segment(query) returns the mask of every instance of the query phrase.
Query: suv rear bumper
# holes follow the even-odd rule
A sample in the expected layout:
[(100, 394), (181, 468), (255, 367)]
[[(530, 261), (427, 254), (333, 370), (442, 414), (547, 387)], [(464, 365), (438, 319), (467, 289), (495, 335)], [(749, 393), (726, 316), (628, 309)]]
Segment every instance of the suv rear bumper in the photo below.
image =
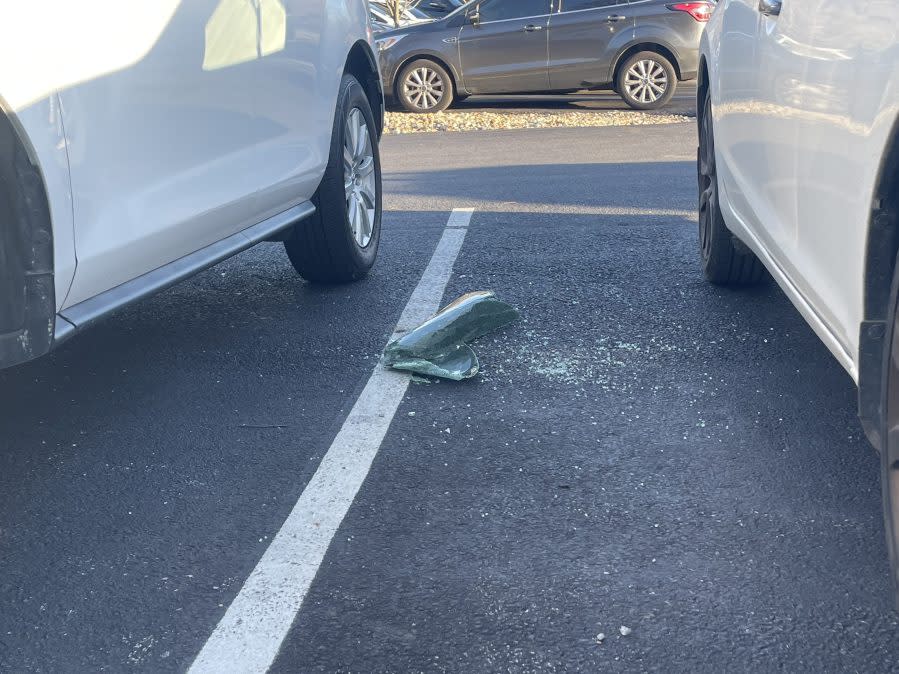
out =
[(33, 151), (12, 117), (0, 109), (0, 369), (23, 362), (47, 353), (53, 344), (56, 323), (52, 228), (45, 185)]

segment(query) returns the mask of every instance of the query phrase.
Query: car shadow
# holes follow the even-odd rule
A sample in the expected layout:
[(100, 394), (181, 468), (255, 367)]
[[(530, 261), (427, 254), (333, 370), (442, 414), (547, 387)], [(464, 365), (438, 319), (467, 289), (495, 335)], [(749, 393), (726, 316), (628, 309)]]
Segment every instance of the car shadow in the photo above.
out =
[[(473, 96), (454, 104), (450, 110), (462, 112), (481, 111), (510, 112), (562, 112), (585, 111), (633, 111), (614, 91), (597, 91), (568, 94), (503, 96)], [(696, 112), (695, 97), (695, 87), (684, 86), (667, 105), (660, 109), (645, 112), (653, 115), (680, 114), (694, 116)]]
[[(474, 206), (478, 209), (511, 210), (545, 204), (549, 200), (553, 206), (580, 207), (601, 214), (620, 213), (623, 219), (629, 215), (676, 214), (692, 218), (696, 208), (695, 182), (683, 177), (693, 175), (695, 161), (680, 159), (668, 161), (641, 162), (634, 154), (636, 145), (646, 133), (645, 127), (636, 126), (616, 129), (621, 141), (619, 146), (604, 151), (616, 153), (606, 162), (567, 164), (561, 155), (558, 163), (501, 165), (501, 157), (493, 165), (458, 168), (450, 164), (451, 158), (442, 159), (443, 169), (437, 161), (434, 167), (425, 170), (393, 171), (384, 174), (385, 191), (390, 201), (400, 197), (415, 198), (424, 203), (436, 199), (445, 199), (448, 204)], [(416, 136), (396, 137), (413, 143), (427, 141), (424, 133)], [(515, 142), (514, 131), (502, 131), (503, 137)], [(678, 189), (660, 189), (660, 185), (676, 185)], [(584, 129), (567, 129), (562, 132), (580, 133)]]

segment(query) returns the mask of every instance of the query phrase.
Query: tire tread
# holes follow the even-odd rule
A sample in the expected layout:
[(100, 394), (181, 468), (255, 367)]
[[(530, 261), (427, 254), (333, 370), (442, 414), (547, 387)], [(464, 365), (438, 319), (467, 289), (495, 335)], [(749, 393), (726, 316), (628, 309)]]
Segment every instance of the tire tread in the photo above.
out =
[[(710, 230), (707, 234), (709, 238), (709, 250), (708, 257), (701, 249), (702, 266), (705, 277), (713, 284), (725, 286), (749, 286), (758, 284), (767, 278), (767, 271), (758, 257), (729, 230), (716, 199), (711, 217)], [(700, 163), (700, 155), (698, 150), (697, 155), (697, 171)], [(700, 114), (711, 114), (706, 110), (700, 110)], [(710, 104), (706, 99), (704, 108)], [(702, 219), (700, 215), (700, 227), (702, 227)], [(700, 134), (704, 133), (701, 125)]]
[[(374, 249), (366, 255), (360, 255), (349, 240), (345, 221), (345, 205), (342, 199), (343, 191), (342, 126), (344, 122), (342, 107), (353, 95), (352, 88), (357, 88), (363, 94), (358, 100), (369, 123), (369, 131), (373, 133), (373, 116), (360, 84), (352, 75), (345, 75), (341, 83), (337, 111), (332, 132), (332, 141), (327, 169), (318, 190), (311, 200), (317, 209), (312, 215), (295, 225), (291, 237), (284, 243), (290, 261), (299, 274), (308, 281), (316, 283), (345, 283), (361, 279), (368, 273), (377, 251), (381, 223), (377, 220), (370, 245)], [(375, 146), (375, 157), (378, 162), (378, 152)], [(373, 144), (378, 142), (373, 135)]]

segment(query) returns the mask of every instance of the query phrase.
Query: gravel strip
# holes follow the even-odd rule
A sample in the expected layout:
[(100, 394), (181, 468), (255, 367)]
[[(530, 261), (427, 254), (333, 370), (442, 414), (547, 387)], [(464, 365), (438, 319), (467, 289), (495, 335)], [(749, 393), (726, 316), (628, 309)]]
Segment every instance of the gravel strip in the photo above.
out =
[(544, 128), (625, 126), (694, 122), (691, 116), (617, 110), (601, 111), (578, 111), (523, 113), (447, 111), (434, 114), (416, 114), (401, 112), (388, 112), (386, 117), (385, 134), (402, 134), (427, 132), (490, 130)]

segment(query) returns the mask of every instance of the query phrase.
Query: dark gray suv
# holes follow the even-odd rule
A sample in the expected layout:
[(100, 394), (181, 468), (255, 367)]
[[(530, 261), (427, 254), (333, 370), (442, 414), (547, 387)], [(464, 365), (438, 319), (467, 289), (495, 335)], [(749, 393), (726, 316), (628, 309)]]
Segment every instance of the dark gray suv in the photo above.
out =
[(696, 78), (699, 38), (714, 6), (711, 2), (666, 2), (662, 0), (473, 0), (440, 20), (404, 27), (379, 34), (378, 41), (385, 92), (410, 112), (437, 112), (472, 94), (557, 93), (591, 89), (613, 89), (634, 109), (653, 109), (666, 104), (674, 93), (678, 81)]

